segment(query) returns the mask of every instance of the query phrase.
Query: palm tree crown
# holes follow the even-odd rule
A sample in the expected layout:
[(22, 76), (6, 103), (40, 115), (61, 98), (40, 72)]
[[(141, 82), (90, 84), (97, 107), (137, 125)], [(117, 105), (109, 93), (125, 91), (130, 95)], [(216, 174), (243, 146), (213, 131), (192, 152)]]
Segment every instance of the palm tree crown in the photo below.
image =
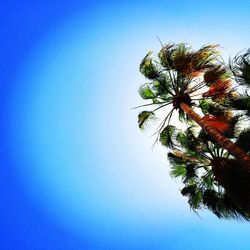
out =
[[(196, 51), (192, 50), (190, 46), (183, 43), (163, 45), (157, 58), (152, 57), (152, 50), (147, 54), (140, 65), (140, 71), (150, 82), (144, 84), (139, 88), (139, 93), (143, 99), (153, 102), (137, 107), (156, 106), (153, 110), (139, 112), (138, 120), (139, 126), (142, 130), (149, 119), (156, 117), (156, 112), (167, 106), (172, 106), (160, 123), (157, 130), (158, 135), (156, 141), (160, 140), (162, 144), (173, 150), (167, 155), (172, 166), (171, 175), (175, 177), (182, 177), (184, 187), (181, 192), (188, 197), (191, 208), (195, 210), (205, 207), (209, 209), (221, 218), (241, 218), (250, 219), (250, 184), (250, 158), (247, 154), (250, 150), (250, 128), (242, 126), (244, 118), (250, 115), (250, 96), (247, 91), (239, 95), (238, 86), (246, 85), (250, 88), (250, 68), (249, 51), (245, 54), (236, 56), (227, 67), (221, 57), (218, 50), (218, 45), (207, 45)], [(186, 131), (182, 131), (170, 123), (175, 110), (179, 116), (179, 120), (187, 125)], [(244, 186), (239, 187), (239, 183)], [(198, 128), (196, 123), (200, 125)]]
[[(153, 102), (142, 106), (156, 105), (157, 107), (150, 111), (144, 111), (140, 113), (138, 119), (139, 127), (143, 128), (147, 120), (155, 116), (155, 112), (166, 106), (171, 104), (172, 108), (164, 119), (159, 127), (158, 132), (159, 137), (161, 133), (168, 133), (168, 128), (173, 112), (177, 110), (181, 121), (188, 121), (193, 120), (201, 126), (205, 130), (210, 133), (219, 144), (226, 149), (233, 155), (241, 160), (244, 160), (246, 165), (250, 168), (250, 157), (241, 149), (221, 135), (233, 130), (236, 118), (232, 116), (232, 112), (225, 112), (225, 108), (220, 107), (229, 96), (233, 96), (235, 92), (232, 86), (232, 72), (221, 59), (216, 45), (211, 45), (203, 46), (199, 51), (192, 51), (190, 47), (185, 44), (181, 43), (176, 45), (174, 44), (163, 46), (158, 55), (157, 60), (151, 57), (152, 51), (147, 54), (140, 65), (140, 72), (151, 81), (142, 85), (138, 91), (143, 99), (149, 99)], [(198, 108), (203, 111), (201, 102), (205, 100), (209, 100), (210, 112), (203, 117), (203, 118), (193, 111)], [(214, 108), (217, 112), (211, 112)]]
[[(172, 44), (168, 44), (161, 49), (158, 55), (158, 59), (154, 59), (151, 57), (152, 51), (149, 52), (142, 61), (140, 68), (140, 72), (152, 82), (140, 86), (139, 93), (143, 99), (151, 99), (153, 104), (158, 106), (153, 112), (172, 103), (172, 110), (168, 113), (172, 114), (175, 109), (179, 112), (179, 117), (182, 121), (189, 119), (180, 108), (180, 104), (183, 102), (191, 106), (198, 106), (200, 105), (194, 102), (198, 99), (196, 95), (207, 87), (203, 94), (203, 99), (206, 97), (215, 101), (220, 101), (222, 96), (228, 92), (230, 87), (230, 73), (219, 60), (219, 54), (216, 45), (211, 45), (203, 46), (200, 50), (193, 52), (190, 47), (182, 43), (176, 45)], [(142, 116), (138, 116), (142, 127), (142, 123), (146, 121), (145, 111)], [(167, 119), (163, 122), (168, 123), (171, 117), (170, 114)], [(153, 115), (151, 112), (147, 118)], [(199, 96), (201, 99), (201, 93)]]

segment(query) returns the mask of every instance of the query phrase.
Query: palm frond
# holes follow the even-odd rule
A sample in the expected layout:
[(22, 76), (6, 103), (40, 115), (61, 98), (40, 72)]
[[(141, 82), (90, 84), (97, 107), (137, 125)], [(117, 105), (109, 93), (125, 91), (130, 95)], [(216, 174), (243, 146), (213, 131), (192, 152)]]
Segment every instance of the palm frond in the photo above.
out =
[(217, 49), (218, 47), (218, 45), (206, 45), (196, 52), (192, 58), (192, 67), (196, 70), (202, 70), (208, 68), (209, 68), (213, 65), (214, 61), (218, 58), (219, 52)]
[(186, 165), (186, 175), (183, 181), (184, 184), (188, 183), (192, 183), (195, 178), (197, 178), (197, 174), (196, 170), (197, 166), (196, 163), (192, 162), (191, 164), (191, 162), (187, 162)]
[(208, 91), (202, 94), (204, 95), (201, 96), (206, 97), (211, 97), (215, 99), (218, 99), (219, 96), (221, 99), (221, 96), (226, 97), (226, 93), (228, 93), (231, 89), (231, 87), (232, 85), (230, 80), (226, 80), (222, 81), (223, 80), (218, 80), (218, 81), (211, 85)]
[(239, 220), (244, 220), (249, 221), (250, 219), (250, 213), (243, 210), (230, 198), (226, 192), (225, 191), (219, 203), (220, 213), (220, 217), (226, 219), (231, 219), (231, 218)]
[(147, 78), (150, 79), (157, 79), (155, 78), (159, 77), (159, 70), (156, 65), (153, 61), (152, 57), (151, 59), (150, 57), (153, 52), (151, 50), (144, 58), (141, 63), (139, 68), (141, 73)]
[(203, 188), (207, 190), (208, 189), (212, 189), (214, 186), (214, 180), (213, 175), (211, 170), (207, 172), (203, 175), (201, 177), (202, 182), (201, 183)]
[(182, 187), (181, 194), (184, 196), (189, 196), (191, 193), (191, 195), (195, 193), (196, 191), (197, 185), (195, 184), (191, 184), (193, 185), (188, 185), (183, 188)]
[(202, 113), (205, 115), (209, 114), (217, 116), (227, 116), (229, 112), (227, 108), (224, 107), (218, 103), (215, 102), (209, 99), (203, 99), (199, 101), (199, 108), (201, 108)]
[(162, 99), (162, 100), (169, 101), (172, 99), (174, 94), (173, 93), (171, 81), (167, 75), (163, 76), (161, 76), (156, 79), (158, 80), (153, 81), (151, 90), (154, 92), (155, 96), (156, 96)]
[(186, 169), (185, 164), (176, 164), (172, 166), (170, 172), (170, 176), (176, 178), (178, 177), (185, 178), (186, 174)]
[(158, 54), (158, 57), (162, 66), (166, 68), (167, 70), (171, 70), (173, 65), (172, 56), (173, 52), (175, 49), (175, 44), (171, 44), (169, 43), (162, 47), (162, 48)]
[(202, 206), (202, 193), (201, 191), (196, 184), (186, 185), (181, 191), (181, 194), (188, 197), (188, 202), (190, 206), (190, 208), (194, 210), (194, 211), (198, 209)]
[(234, 75), (236, 80), (240, 85), (244, 85), (248, 87), (250, 87), (250, 49), (248, 49), (245, 54), (238, 55), (235, 57), (233, 59), (230, 63), (231, 67), (231, 69)]
[(180, 164), (193, 165), (194, 168), (198, 163), (199, 161), (198, 157), (195, 156), (197, 155), (189, 154), (191, 153), (184, 151), (186, 152), (179, 150), (173, 150), (173, 151), (168, 153), (168, 158), (171, 165)]
[(145, 124), (148, 123), (146, 122), (154, 118), (155, 116), (153, 112), (151, 111), (143, 111), (139, 113), (138, 118), (138, 124), (140, 129), (144, 129), (145, 128)]
[(219, 218), (228, 219), (234, 219), (241, 220), (239, 219), (249, 220), (249, 214), (245, 212), (236, 205), (228, 196), (226, 192), (220, 192), (216, 191), (213, 189), (206, 189), (203, 193), (203, 204), (210, 210)]
[(223, 81), (230, 79), (231, 75), (230, 71), (229, 71), (223, 66), (219, 65), (215, 65), (210, 68), (207, 69), (204, 74), (204, 80), (209, 87), (212, 83), (213, 84), (218, 81), (218, 80)]
[(173, 140), (173, 136), (175, 131), (177, 130), (175, 126), (171, 125), (168, 125), (161, 131), (160, 136), (160, 141), (162, 144), (163, 145), (172, 149), (173, 147), (174, 149), (175, 144)]
[(246, 94), (242, 94), (232, 98), (227, 98), (225, 104), (228, 107), (232, 108), (236, 110), (243, 110), (247, 111), (248, 114), (250, 114), (250, 96)]
[(185, 149), (188, 153), (192, 155), (196, 155), (198, 152), (198, 148), (199, 148), (201, 143), (200, 142), (195, 135), (193, 129), (193, 127), (191, 126), (185, 131), (181, 131), (177, 134), (176, 138), (176, 142), (177, 140), (179, 144), (180, 142), (181, 147)]
[(150, 85), (151, 84), (147, 83), (143, 85), (139, 88), (139, 93), (142, 98), (145, 99), (154, 99), (156, 97), (152, 90), (151, 91)]
[(189, 75), (192, 71), (191, 62), (192, 57), (191, 50), (190, 46), (187, 46), (187, 45), (183, 43), (180, 43), (176, 45), (171, 56), (172, 61), (173, 63), (173, 67), (180, 75), (185, 76)]

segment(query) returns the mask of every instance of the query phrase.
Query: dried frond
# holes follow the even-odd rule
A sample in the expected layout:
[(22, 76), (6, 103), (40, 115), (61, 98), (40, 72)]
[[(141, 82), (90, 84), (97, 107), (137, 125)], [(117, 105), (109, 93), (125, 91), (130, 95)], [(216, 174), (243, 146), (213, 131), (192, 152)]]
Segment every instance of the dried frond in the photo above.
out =
[(208, 86), (209, 86), (220, 80), (224, 81), (230, 78), (230, 74), (229, 71), (226, 70), (225, 67), (224, 67), (220, 65), (216, 65), (216, 66), (210, 68), (206, 70), (203, 77), (204, 77), (204, 80)]

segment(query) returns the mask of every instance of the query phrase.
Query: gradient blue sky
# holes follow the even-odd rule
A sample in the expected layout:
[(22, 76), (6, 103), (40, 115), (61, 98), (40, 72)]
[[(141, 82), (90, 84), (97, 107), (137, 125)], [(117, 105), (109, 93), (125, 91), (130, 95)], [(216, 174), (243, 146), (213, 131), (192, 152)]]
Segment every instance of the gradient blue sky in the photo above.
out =
[(1, 2), (0, 28), (0, 67), (1, 77), (0, 90), (1, 140), (0, 161), (1, 202), (0, 213), (0, 249), (9, 249), (167, 249), (250, 249), (250, 232), (248, 223), (218, 220), (214, 215), (205, 212), (200, 214), (201, 218), (191, 212), (186, 201), (179, 192), (180, 184), (170, 178), (165, 149), (158, 145), (153, 152), (151, 146), (154, 140), (149, 133), (141, 133), (137, 127), (137, 112), (129, 108), (142, 103), (137, 92), (139, 86), (146, 80), (137, 72), (140, 61), (149, 50), (157, 52), (160, 48), (156, 35), (164, 42), (187, 42), (197, 48), (206, 43), (219, 43), (226, 58), (250, 46), (249, 19), (250, 2), (246, 1), (170, 1), (105, 1), (31, 0)]

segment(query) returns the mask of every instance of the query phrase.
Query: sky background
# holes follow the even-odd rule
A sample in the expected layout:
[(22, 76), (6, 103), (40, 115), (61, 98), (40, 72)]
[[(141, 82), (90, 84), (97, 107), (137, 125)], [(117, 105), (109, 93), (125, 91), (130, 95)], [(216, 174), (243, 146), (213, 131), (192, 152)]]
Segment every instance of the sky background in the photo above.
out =
[(236, 221), (222, 221), (209, 212), (200, 213), (200, 217), (190, 211), (187, 201), (180, 193), (180, 182), (170, 179), (166, 149), (159, 145), (151, 150), (154, 139), (149, 132), (142, 133), (137, 127), (137, 115), (139, 111), (129, 109), (143, 103), (138, 94), (138, 87), (146, 81), (138, 71), (139, 64), (149, 50), (159, 51), (160, 47), (156, 35), (164, 42), (186, 42), (198, 49), (201, 45), (209, 43), (220, 43), (225, 59), (250, 46), (250, 21), (249, 17), (250, 1), (121, 1), (13, 0), (0, 3), (0, 103), (1, 128), (0, 157), (0, 249), (9, 249), (140, 249), (170, 250), (185, 249), (250, 249), (250, 223)]

